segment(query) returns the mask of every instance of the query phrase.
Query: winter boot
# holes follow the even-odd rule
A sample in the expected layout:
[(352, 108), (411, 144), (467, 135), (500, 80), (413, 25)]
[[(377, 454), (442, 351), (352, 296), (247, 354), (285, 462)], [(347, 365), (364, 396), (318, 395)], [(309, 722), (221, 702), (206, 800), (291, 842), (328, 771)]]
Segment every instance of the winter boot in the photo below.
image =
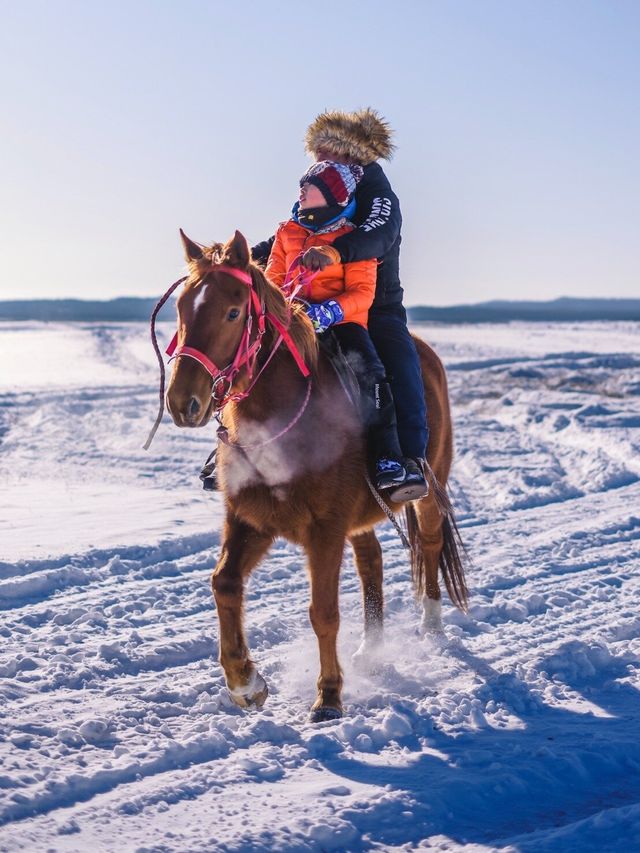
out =
[(375, 473), (375, 484), (378, 491), (386, 491), (390, 489), (394, 489), (404, 483), (406, 476), (406, 472), (402, 463), (402, 455), (399, 443), (394, 402), (389, 384), (385, 382), (374, 383), (367, 396), (373, 405), (373, 410), (369, 419), (369, 439), (372, 452), (376, 460)]
[(387, 382), (375, 383), (372, 389), (374, 408), (370, 423), (369, 437), (376, 460), (375, 479), (376, 488), (395, 502), (413, 501), (426, 496), (429, 491), (421, 466), (414, 460), (409, 458), (403, 459), (398, 436), (395, 407), (391, 390)]

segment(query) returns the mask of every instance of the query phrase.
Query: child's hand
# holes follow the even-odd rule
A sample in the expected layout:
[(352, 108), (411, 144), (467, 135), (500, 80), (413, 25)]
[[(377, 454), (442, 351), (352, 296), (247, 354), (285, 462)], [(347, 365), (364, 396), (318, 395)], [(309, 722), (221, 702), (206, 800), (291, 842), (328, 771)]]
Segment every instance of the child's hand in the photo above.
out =
[(320, 271), (330, 265), (341, 263), (341, 258), (338, 250), (331, 246), (323, 246), (319, 247), (312, 247), (306, 251), (301, 260), (302, 266), (313, 271)]
[(321, 333), (325, 331), (334, 324), (344, 319), (344, 313), (338, 302), (334, 300), (329, 300), (318, 304), (309, 304), (305, 309), (314, 327), (315, 333)]

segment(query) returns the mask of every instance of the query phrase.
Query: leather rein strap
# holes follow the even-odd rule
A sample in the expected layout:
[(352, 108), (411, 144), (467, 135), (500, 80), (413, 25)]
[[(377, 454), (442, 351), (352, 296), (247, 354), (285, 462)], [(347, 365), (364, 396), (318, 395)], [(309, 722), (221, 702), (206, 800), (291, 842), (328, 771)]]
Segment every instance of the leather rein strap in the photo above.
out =
[(157, 315), (173, 292), (187, 279), (186, 275), (172, 284), (156, 304), (151, 315), (150, 322), (150, 331), (152, 343), (158, 361), (160, 372), (159, 395), (159, 409), (155, 421), (143, 446), (143, 449), (148, 450), (154, 438), (163, 416), (164, 412), (165, 378), (165, 370), (163, 357), (158, 345), (155, 326)]

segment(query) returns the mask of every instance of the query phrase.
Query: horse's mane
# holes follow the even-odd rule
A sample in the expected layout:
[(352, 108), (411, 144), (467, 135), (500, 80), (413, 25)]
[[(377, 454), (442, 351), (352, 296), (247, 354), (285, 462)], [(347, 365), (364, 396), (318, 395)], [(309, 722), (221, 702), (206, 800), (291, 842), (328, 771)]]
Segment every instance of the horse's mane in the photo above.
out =
[(268, 313), (273, 314), (283, 325), (288, 326), (289, 332), (305, 363), (313, 370), (316, 366), (318, 358), (318, 343), (316, 334), (300, 303), (287, 303), (281, 289), (269, 281), (261, 268), (252, 262), (249, 269), (257, 294), (263, 302)]
[[(273, 314), (288, 329), (292, 339), (306, 364), (312, 369), (316, 367), (318, 356), (318, 341), (312, 325), (299, 303), (288, 304), (281, 289), (269, 281), (260, 267), (254, 263), (250, 263), (248, 268), (256, 293), (265, 306), (267, 313)], [(228, 245), (220, 243), (215, 243), (207, 247), (202, 247), (203, 257), (189, 262), (190, 280), (202, 278), (210, 271), (212, 265), (227, 262)]]

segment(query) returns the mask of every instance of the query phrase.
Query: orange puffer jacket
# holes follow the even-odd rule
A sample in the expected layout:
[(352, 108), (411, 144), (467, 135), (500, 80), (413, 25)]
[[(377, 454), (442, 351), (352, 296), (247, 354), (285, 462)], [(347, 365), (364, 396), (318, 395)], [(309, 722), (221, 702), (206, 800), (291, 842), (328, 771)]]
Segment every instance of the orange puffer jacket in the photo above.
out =
[[(366, 328), (369, 309), (374, 299), (376, 283), (377, 261), (373, 259), (345, 264), (333, 264), (320, 271), (299, 293), (300, 297), (312, 303), (318, 303), (328, 299), (336, 299), (344, 313), (343, 323), (354, 322)], [(290, 219), (281, 225), (276, 233), (266, 269), (266, 275), (273, 284), (282, 287), (291, 264), (309, 248), (330, 245), (336, 238), (354, 229), (350, 224), (332, 232), (321, 234), (312, 232)], [(291, 274), (296, 275), (299, 270), (293, 270)]]

